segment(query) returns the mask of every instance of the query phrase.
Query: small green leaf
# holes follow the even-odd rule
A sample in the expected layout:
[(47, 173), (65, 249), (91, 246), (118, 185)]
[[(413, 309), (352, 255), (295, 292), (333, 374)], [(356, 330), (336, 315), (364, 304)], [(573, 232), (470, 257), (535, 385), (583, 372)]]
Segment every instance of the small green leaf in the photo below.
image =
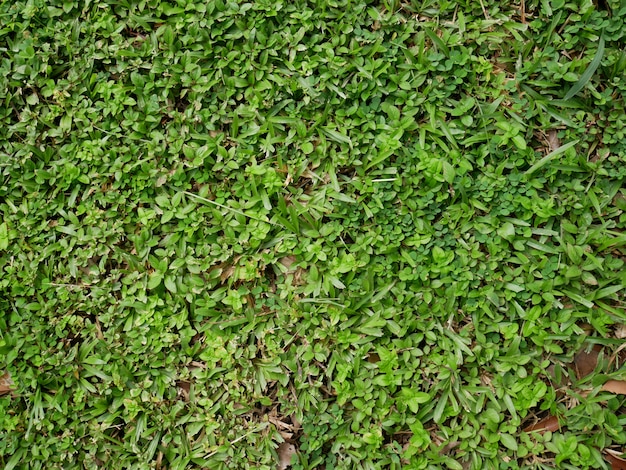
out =
[(513, 451), (517, 451), (518, 447), (517, 441), (516, 440), (512, 435), (505, 433), (501, 433), (500, 436), (500, 441), (504, 446)]
[(68, 114), (66, 114), (61, 118), (59, 126), (63, 131), (68, 131), (71, 129), (72, 121), (72, 116)]
[(165, 276), (164, 281), (165, 286), (171, 293), (176, 294), (177, 292), (176, 277), (173, 275), (167, 275), (169, 276)]
[(35, 105), (39, 103), (39, 98), (37, 94), (38, 93), (31, 93), (26, 99), (27, 103), (34, 106)]
[(509, 241), (511, 241), (515, 235), (515, 228), (513, 224), (509, 222), (505, 222), (501, 227), (497, 229), (497, 231), (498, 235), (505, 239)]
[(518, 134), (518, 135), (513, 136), (511, 139), (516, 147), (520, 150), (524, 150), (527, 148), (527, 144), (525, 139), (524, 136)]
[(443, 173), (444, 179), (448, 184), (452, 184), (454, 181), (456, 174), (455, 168), (449, 163), (447, 161), (443, 161)]
[(159, 272), (155, 271), (150, 274), (147, 286), (149, 290), (150, 289), (153, 289), (157, 287), (161, 284), (163, 277), (163, 275)]
[(446, 266), (451, 263), (455, 256), (453, 251), (446, 251), (440, 247), (436, 246), (433, 249), (433, 261), (439, 266)]
[(2, 223), (1, 225), (0, 223), (0, 250), (4, 250), (8, 248), (9, 244), (9, 241), (8, 226), (6, 223)]
[(313, 144), (310, 142), (306, 142), (301, 145), (301, 148), (304, 154), (310, 154), (313, 152), (314, 148)]
[(590, 285), (594, 286), (598, 285), (598, 282), (595, 276), (591, 273), (587, 271), (583, 271), (581, 277), (582, 281), (587, 284)]

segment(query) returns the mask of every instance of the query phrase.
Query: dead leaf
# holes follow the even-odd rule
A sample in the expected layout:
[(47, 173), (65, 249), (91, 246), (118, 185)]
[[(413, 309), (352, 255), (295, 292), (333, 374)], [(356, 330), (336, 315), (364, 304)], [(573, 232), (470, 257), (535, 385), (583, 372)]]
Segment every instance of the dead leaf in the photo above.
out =
[(553, 151), (561, 147), (561, 144), (559, 139), (557, 130), (553, 129), (552, 129), (548, 131), (547, 136), (546, 134), (548, 144), (550, 148), (550, 151)]
[(283, 257), (278, 261), (289, 271), (292, 264), (296, 261), (296, 257), (292, 255), (287, 256)]
[(289, 467), (291, 467), (291, 461), (292, 457), (296, 454), (296, 448), (292, 443), (284, 442), (279, 445), (277, 452), (279, 457), (278, 470), (284, 470)]
[(292, 424), (282, 421), (282, 419), (272, 416), (268, 416), (268, 421), (275, 425), (279, 430), (292, 430), (293, 428)]
[(292, 285), (297, 286), (302, 285), (304, 284), (304, 280), (306, 277), (307, 271), (302, 268), (298, 267), (293, 274)]
[(13, 389), (14, 382), (12, 380), (8, 372), (7, 372), (0, 376), (0, 396), (10, 393)]
[(368, 362), (374, 364), (380, 362), (380, 357), (377, 353), (373, 352), (371, 353), (369, 353), (367, 357)]
[(293, 430), (294, 432), (298, 432), (299, 431), (301, 427), (301, 423), (298, 420), (295, 414), (292, 414), (291, 417), (291, 421), (293, 426)]
[(230, 265), (222, 269), (220, 276), (220, 280), (223, 285), (233, 274), (236, 268), (232, 265)]
[(542, 433), (547, 432), (555, 432), (561, 429), (561, 426), (557, 417), (552, 415), (550, 415), (545, 418), (534, 424), (524, 428), (524, 432), (538, 432)]
[(181, 396), (185, 402), (189, 401), (190, 392), (191, 388), (191, 384), (189, 381), (183, 380), (178, 380), (177, 383), (179, 396)]
[(563, 372), (562, 368), (559, 364), (557, 370), (557, 364), (550, 364), (546, 370), (548, 376), (553, 382), (553, 386), (560, 387), (564, 387), (568, 385), (568, 378), (567, 374)]
[(625, 349), (626, 349), (626, 342), (623, 342), (614, 352), (609, 359), (609, 366), (610, 366), (615, 362), (618, 357), (620, 357), (620, 353)]
[(452, 441), (447, 444), (439, 451), (439, 455), (446, 455), (451, 454), (449, 453), (461, 444), (461, 442), (459, 441)]
[(622, 394), (626, 395), (626, 381), (614, 380), (609, 380), (602, 386), (601, 390), (617, 394)]
[(167, 176), (165, 175), (161, 175), (157, 180), (155, 185), (157, 188), (163, 186), (167, 181)]
[(615, 330), (615, 337), (619, 339), (623, 339), (626, 338), (626, 325), (622, 324), (623, 325), (619, 325)]
[(622, 455), (621, 453), (614, 451), (610, 449), (605, 449), (603, 452), (606, 461), (610, 463), (612, 470), (626, 470), (626, 460), (617, 456)]
[(588, 352), (584, 347), (574, 358), (574, 364), (576, 372), (578, 378), (581, 379), (592, 373), (595, 369), (597, 365), (599, 353), (601, 352), (602, 348), (600, 345), (594, 345), (592, 349)]

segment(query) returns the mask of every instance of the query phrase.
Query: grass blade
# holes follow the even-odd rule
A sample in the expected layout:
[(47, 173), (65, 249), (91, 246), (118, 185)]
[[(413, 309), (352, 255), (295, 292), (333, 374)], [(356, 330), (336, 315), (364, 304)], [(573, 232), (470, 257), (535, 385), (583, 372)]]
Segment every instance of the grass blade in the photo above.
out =
[(568, 100), (575, 96), (579, 92), (584, 88), (591, 78), (600, 64), (602, 58), (604, 53), (604, 46), (605, 44), (604, 35), (602, 34), (599, 41), (598, 48), (595, 55), (593, 59), (583, 74), (580, 78), (572, 87), (565, 96), (563, 100)]
[(525, 173), (527, 176), (532, 174), (544, 166), (552, 160), (553, 160), (565, 152), (570, 148), (576, 145), (580, 140), (574, 140), (556, 149), (545, 156), (536, 163), (529, 168)]
[(250, 219), (259, 221), (267, 223), (274, 225), (282, 226), (282, 225), (271, 220), (263, 218), (248, 214), (240, 210), (230, 207), (224, 205), (200, 196), (195, 194), (188, 191), (181, 191), (186, 195), (206, 203), (211, 204), (218, 207), (237, 214), (241, 215)]

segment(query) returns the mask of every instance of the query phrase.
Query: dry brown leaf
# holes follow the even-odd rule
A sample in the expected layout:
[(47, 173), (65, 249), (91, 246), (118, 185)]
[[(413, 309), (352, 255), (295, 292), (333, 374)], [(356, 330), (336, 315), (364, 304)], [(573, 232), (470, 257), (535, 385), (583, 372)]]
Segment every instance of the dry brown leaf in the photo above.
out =
[(236, 268), (232, 265), (230, 265), (222, 269), (220, 276), (220, 280), (223, 285), (233, 274)]
[(626, 460), (617, 456), (622, 454), (610, 449), (605, 449), (603, 452), (606, 461), (611, 464), (611, 470), (626, 470)]
[(584, 347), (574, 358), (574, 364), (577, 376), (580, 379), (592, 373), (595, 369), (597, 365), (599, 353), (600, 353), (602, 349), (600, 345), (595, 345), (589, 352)]
[(292, 430), (293, 428), (292, 424), (284, 422), (281, 418), (276, 417), (272, 415), (268, 416), (268, 420), (278, 428), (276, 429), (283, 430)]
[(550, 149), (550, 151), (553, 151), (561, 147), (561, 144), (559, 139), (557, 130), (553, 129), (552, 129), (550, 130), (549, 130), (546, 136)]
[(626, 338), (626, 325), (622, 324), (615, 329), (615, 337), (619, 339), (622, 339)]
[(368, 354), (367, 358), (368, 362), (375, 364), (376, 363), (380, 362), (380, 357), (377, 353), (373, 352), (372, 352)]
[(277, 452), (279, 457), (278, 470), (284, 470), (289, 467), (291, 467), (291, 460), (292, 456), (296, 454), (296, 448), (292, 443), (284, 442), (279, 445)]
[(278, 261), (285, 266), (289, 271), (291, 266), (296, 260), (296, 257), (292, 255), (288, 255), (288, 256), (283, 257)]
[(461, 442), (459, 441), (452, 441), (445, 445), (439, 452), (440, 455), (446, 455), (451, 454), (449, 453), (461, 444)]
[(529, 426), (524, 429), (525, 432), (538, 432), (542, 433), (547, 432), (554, 432), (559, 431), (561, 427), (558, 418), (555, 416), (550, 415), (545, 418), (534, 424)]
[(177, 380), (178, 391), (178, 395), (182, 397), (185, 402), (189, 401), (190, 392), (191, 388), (191, 384), (189, 381), (183, 380), (179, 380), (178, 382)]
[(609, 380), (602, 386), (601, 390), (617, 394), (622, 394), (626, 395), (626, 381), (614, 380)]
[(298, 420), (295, 414), (292, 414), (291, 417), (291, 421), (293, 426), (293, 430), (294, 432), (298, 432), (299, 431), (301, 427), (301, 423)]
[(0, 376), (0, 396), (10, 393), (13, 389), (14, 382), (12, 380), (8, 372), (7, 372)]

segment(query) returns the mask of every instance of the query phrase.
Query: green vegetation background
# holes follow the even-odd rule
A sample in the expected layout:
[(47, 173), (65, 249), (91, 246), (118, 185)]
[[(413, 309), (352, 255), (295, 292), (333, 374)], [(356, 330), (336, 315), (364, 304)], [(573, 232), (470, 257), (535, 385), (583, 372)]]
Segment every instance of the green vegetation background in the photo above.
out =
[[(13, 390), (0, 398), (0, 465), (4, 468), (284, 468), (294, 449), (293, 468), (603, 468), (603, 451), (626, 445), (624, 398), (598, 390), (609, 377), (620, 381), (626, 250), (625, 39), (626, 2), (578, 0), (351, 1), (256, 1), (124, 0), (103, 2), (22, 0), (0, 2), (0, 373)], [(570, 365), (576, 351), (595, 344), (604, 347), (595, 373), (579, 380)], [(552, 414), (566, 425), (556, 432), (524, 432), (528, 425)]]

